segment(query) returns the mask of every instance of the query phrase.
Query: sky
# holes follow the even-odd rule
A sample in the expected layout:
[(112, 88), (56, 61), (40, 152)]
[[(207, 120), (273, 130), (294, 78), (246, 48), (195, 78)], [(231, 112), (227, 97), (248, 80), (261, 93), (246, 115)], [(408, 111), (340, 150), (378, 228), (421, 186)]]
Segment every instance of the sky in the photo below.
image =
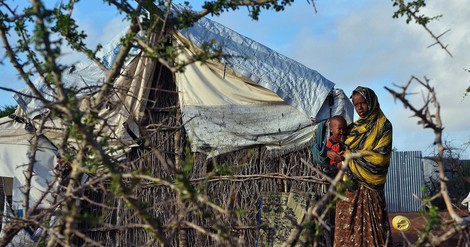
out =
[[(470, 25), (467, 19), (470, 10), (470, 6), (465, 0), (443, 1), (430, 0), (426, 9), (426, 14), (432, 16), (443, 15), (428, 27), (437, 35), (448, 31), (441, 39), (451, 53), (452, 57), (436, 45), (431, 46), (435, 41), (423, 28), (413, 23), (407, 24), (404, 18), (393, 19), (394, 8), (391, 1), (361, 0), (315, 0), (317, 12), (308, 2), (299, 0), (281, 12), (262, 11), (258, 21), (253, 21), (249, 18), (247, 9), (243, 8), (235, 12), (224, 13), (219, 17), (209, 17), (241, 34), (257, 41), (317, 71), (334, 83), (336, 88), (342, 89), (349, 95), (357, 85), (370, 87), (377, 93), (382, 110), (393, 125), (393, 147), (399, 151), (422, 151), (425, 156), (434, 154), (436, 149), (433, 144), (434, 138), (433, 132), (417, 124), (418, 120), (386, 91), (384, 87), (399, 90), (395, 85), (404, 86), (413, 75), (421, 79), (427, 78), (436, 91), (441, 110), (441, 116), (444, 128), (443, 141), (454, 147), (454, 152), (464, 159), (470, 159), (470, 151), (467, 147), (470, 140), (470, 95), (465, 97), (465, 89), (470, 86), (470, 73), (464, 70), (470, 68)], [(72, 14), (78, 19), (78, 24), (87, 32), (89, 44), (105, 43), (125, 27), (126, 23), (109, 7), (96, 0), (82, 0)], [(0, 86), (19, 90), (25, 86), (17, 77), (15, 71), (6, 64), (1, 66)], [(409, 100), (418, 106), (422, 106), (423, 89), (415, 83), (410, 86), (414, 96)], [(0, 92), (0, 106), (16, 104), (9, 92)], [(190, 1), (197, 10), (203, 1)], [(80, 57), (68, 56), (69, 61), (78, 60)], [(0, 50), (0, 56), (4, 57), (3, 46)]]

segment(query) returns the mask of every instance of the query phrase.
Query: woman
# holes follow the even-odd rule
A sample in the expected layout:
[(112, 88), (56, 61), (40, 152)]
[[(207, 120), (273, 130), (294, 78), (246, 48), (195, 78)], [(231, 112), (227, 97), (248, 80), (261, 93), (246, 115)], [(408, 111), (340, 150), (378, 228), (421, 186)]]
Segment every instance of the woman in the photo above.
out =
[[(346, 149), (344, 156), (357, 152), (364, 154), (362, 158), (350, 161), (349, 167), (344, 180), (350, 180), (352, 185), (345, 192), (346, 200), (339, 200), (336, 205), (335, 234), (334, 243), (335, 247), (344, 246), (392, 246), (390, 226), (386, 209), (384, 187), (392, 150), (392, 126), (381, 110), (375, 91), (365, 87), (357, 87), (353, 92), (352, 99), (355, 110), (359, 116), (358, 120), (349, 126), (349, 133), (345, 141)], [(327, 154), (331, 160), (338, 161), (343, 158), (330, 150)]]

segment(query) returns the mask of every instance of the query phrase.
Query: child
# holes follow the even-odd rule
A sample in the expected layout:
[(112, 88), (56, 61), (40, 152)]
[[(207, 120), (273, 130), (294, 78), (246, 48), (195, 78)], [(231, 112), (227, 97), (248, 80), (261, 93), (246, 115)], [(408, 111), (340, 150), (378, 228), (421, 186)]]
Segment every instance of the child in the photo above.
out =
[[(344, 140), (345, 142), (346, 134), (347, 123), (345, 119), (345, 118), (339, 115), (336, 115), (331, 118), (330, 119), (330, 135), (327, 141), (326, 146), (327, 150), (329, 150), (335, 152), (339, 154), (342, 154), (345, 149)], [(336, 162), (332, 160), (330, 160), (330, 165), (339, 170), (341, 167), (341, 162)]]

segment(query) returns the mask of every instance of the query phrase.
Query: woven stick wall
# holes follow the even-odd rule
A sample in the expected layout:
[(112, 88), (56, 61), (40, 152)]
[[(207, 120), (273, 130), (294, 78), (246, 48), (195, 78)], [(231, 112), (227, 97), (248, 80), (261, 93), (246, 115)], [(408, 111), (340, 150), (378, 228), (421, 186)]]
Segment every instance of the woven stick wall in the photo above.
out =
[[(243, 216), (224, 219), (227, 225), (234, 225), (233, 232), (234, 236), (239, 237), (243, 246), (255, 246), (259, 239), (259, 230), (265, 222), (260, 222), (260, 212), (262, 197), (266, 195), (273, 195), (284, 193), (295, 192), (299, 194), (307, 193), (317, 195), (313, 199), (318, 199), (322, 194), (323, 184), (317, 182), (316, 177), (313, 171), (301, 162), (301, 159), (309, 160), (309, 150), (303, 150), (295, 152), (279, 157), (270, 157), (264, 148), (253, 148), (255, 149), (243, 150), (221, 156), (217, 158), (217, 162), (222, 166), (229, 166), (232, 176), (228, 176), (224, 179), (215, 178), (210, 180), (207, 186), (207, 192), (209, 196), (217, 205), (223, 205), (232, 210), (243, 210)], [(204, 236), (190, 234), (196, 240), (188, 241), (191, 243), (199, 243), (194, 246), (206, 246), (214, 244)], [(193, 176), (203, 177), (208, 174), (203, 162), (197, 162), (196, 161)], [(201, 161), (204, 156), (201, 155)]]
[[(164, 186), (159, 186), (142, 181), (135, 185), (134, 195), (146, 204), (146, 212), (158, 219), (164, 227), (169, 227), (165, 237), (169, 239), (172, 246), (212, 246), (217, 245), (207, 233), (215, 233), (222, 228), (228, 231), (230, 238), (236, 240), (236, 245), (255, 246), (260, 242), (260, 229), (263, 225), (260, 221), (260, 203), (263, 195), (288, 192), (309, 193), (321, 196), (323, 187), (314, 171), (301, 162), (301, 158), (310, 161), (310, 153), (308, 149), (295, 152), (279, 157), (270, 157), (264, 147), (256, 147), (222, 155), (213, 159), (207, 159), (204, 154), (189, 154), (183, 150), (188, 150), (189, 145), (185, 140), (184, 132), (179, 114), (178, 97), (173, 75), (162, 66), (158, 66), (147, 106), (147, 117), (142, 126), (147, 126), (147, 146), (133, 149), (128, 156), (126, 171), (142, 170), (155, 177), (174, 181), (176, 175), (173, 169), (192, 162), (192, 171), (187, 174), (194, 188), (199, 189), (214, 203), (227, 209), (234, 214), (222, 215), (203, 205), (196, 209), (188, 203), (181, 202), (174, 191)], [(103, 218), (103, 224), (99, 224), (94, 227), (84, 224), (82, 228), (87, 228), (87, 237), (105, 246), (126, 246), (159, 245), (142, 226), (143, 222), (141, 218), (137, 217), (136, 212), (124, 206), (124, 202), (118, 199), (114, 199), (103, 193), (90, 195), (96, 201), (105, 204), (111, 201), (110, 207), (105, 209), (94, 206), (85, 206), (84, 210)], [(175, 217), (201, 227), (206, 233), (202, 233), (184, 223), (179, 229), (171, 229), (166, 223), (175, 222)], [(207, 176), (222, 168), (230, 171), (228, 176)]]

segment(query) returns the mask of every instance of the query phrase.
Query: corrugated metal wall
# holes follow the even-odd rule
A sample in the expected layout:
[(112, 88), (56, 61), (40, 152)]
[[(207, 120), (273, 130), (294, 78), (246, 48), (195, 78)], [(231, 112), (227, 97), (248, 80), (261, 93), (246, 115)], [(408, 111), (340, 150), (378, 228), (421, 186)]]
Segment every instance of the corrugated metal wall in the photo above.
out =
[(422, 157), (421, 151), (397, 151), (392, 153), (391, 162), (388, 173), (385, 189), (385, 193), (388, 211), (391, 212), (416, 212), (422, 210), (421, 203), (412, 195), (414, 194), (421, 198), (423, 194), (421, 189), (424, 185), (424, 181)]

